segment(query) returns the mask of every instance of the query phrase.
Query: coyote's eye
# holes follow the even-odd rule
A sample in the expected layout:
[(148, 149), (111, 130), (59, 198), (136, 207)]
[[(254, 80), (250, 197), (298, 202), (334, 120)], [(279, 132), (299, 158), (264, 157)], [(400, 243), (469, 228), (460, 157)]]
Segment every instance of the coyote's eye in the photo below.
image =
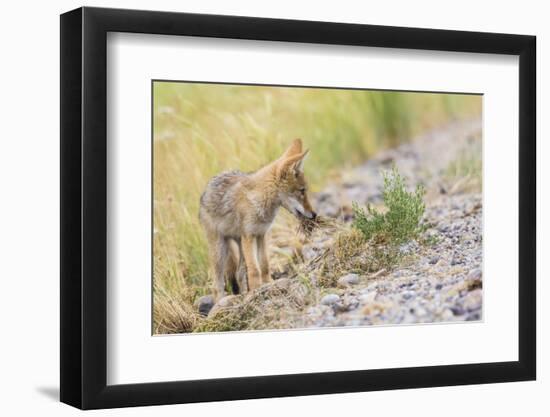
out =
[(304, 195), (306, 193), (306, 189), (305, 188), (301, 188), (298, 190), (300, 194)]

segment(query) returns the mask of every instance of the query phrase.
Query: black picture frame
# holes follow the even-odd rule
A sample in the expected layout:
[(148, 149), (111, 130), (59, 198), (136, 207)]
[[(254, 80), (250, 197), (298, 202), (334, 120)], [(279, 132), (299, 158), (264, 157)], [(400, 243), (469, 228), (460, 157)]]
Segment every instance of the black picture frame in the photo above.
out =
[[(82, 409), (105, 408), (351, 392), (534, 380), (536, 376), (536, 136), (536, 38), (532, 36), (290, 20), (162, 12), (95, 8), (83, 7), (63, 14), (61, 18), (61, 260), (61, 401)], [(107, 178), (106, 41), (108, 32), (120, 32), (276, 41), (516, 55), (519, 59), (519, 329), (519, 361), (388, 369), (247, 377), (107, 386), (107, 311)]]

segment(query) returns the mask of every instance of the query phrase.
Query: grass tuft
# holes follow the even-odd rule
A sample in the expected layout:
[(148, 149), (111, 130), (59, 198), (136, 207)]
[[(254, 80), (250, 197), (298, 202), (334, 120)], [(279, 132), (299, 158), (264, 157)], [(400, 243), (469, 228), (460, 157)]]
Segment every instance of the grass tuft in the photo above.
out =
[(320, 287), (327, 288), (332, 288), (337, 286), (337, 280), (342, 276), (349, 273), (356, 273), (361, 275), (373, 273), (383, 270), (391, 270), (403, 260), (404, 256), (399, 250), (398, 246), (385, 243), (381, 243), (367, 240), (362, 232), (354, 228), (352, 228), (338, 233), (332, 246), (324, 255), (317, 269), (319, 276), (317, 280)]
[(289, 329), (293, 320), (299, 318), (304, 308), (315, 300), (315, 295), (311, 288), (304, 283), (303, 279), (293, 279), (283, 278), (275, 281), (243, 296), (236, 296), (230, 304), (214, 311), (195, 328), (194, 332), (218, 332), (242, 330)]
[(462, 151), (449, 165), (445, 171), (443, 176), (449, 184), (449, 191), (451, 194), (467, 192), (481, 192), (482, 188), (482, 175), (481, 140), (473, 138), (476, 145), (471, 149)]
[(180, 297), (167, 294), (158, 290), (154, 296), (153, 309), (154, 325), (153, 334), (160, 334), (183, 333), (191, 332), (199, 322), (200, 318), (197, 310), (184, 299)]

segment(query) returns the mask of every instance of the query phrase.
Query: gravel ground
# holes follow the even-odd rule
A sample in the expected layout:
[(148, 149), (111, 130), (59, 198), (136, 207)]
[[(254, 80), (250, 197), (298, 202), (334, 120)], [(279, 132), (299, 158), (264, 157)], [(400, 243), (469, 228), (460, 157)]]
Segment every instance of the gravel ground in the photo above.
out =
[[(353, 326), (407, 323), (421, 323), (482, 320), (482, 197), (479, 191), (466, 186), (467, 178), (447, 179), (445, 173), (452, 161), (465, 152), (481, 152), (481, 121), (470, 121), (451, 125), (381, 154), (345, 175), (341, 182), (333, 184), (315, 196), (315, 207), (321, 215), (337, 218), (345, 222), (351, 221), (351, 202), (376, 204), (381, 202), (382, 184), (381, 170), (389, 169), (394, 163), (410, 185), (423, 184), (427, 189), (425, 218), (432, 228), (427, 233), (433, 236), (436, 242), (432, 245), (420, 245), (414, 241), (402, 246), (400, 250), (411, 259), (406, 265), (389, 272), (383, 270), (371, 275), (346, 274), (339, 279), (337, 288), (319, 291), (319, 304), (309, 308), (297, 323), (297, 327)], [(331, 244), (331, 236), (321, 236), (302, 247), (302, 255), (306, 262)]]
[(428, 208), (426, 218), (434, 223), (438, 239), (437, 243), (426, 248), (414, 242), (401, 246), (402, 251), (413, 256), (413, 261), (405, 267), (398, 268), (390, 273), (384, 271), (370, 275), (347, 274), (339, 278), (339, 287), (321, 297), (319, 305), (309, 308), (303, 318), (300, 327), (351, 326), (379, 324), (417, 323), (481, 320), (482, 316), (482, 282), (481, 197), (477, 195), (461, 195), (441, 199)]

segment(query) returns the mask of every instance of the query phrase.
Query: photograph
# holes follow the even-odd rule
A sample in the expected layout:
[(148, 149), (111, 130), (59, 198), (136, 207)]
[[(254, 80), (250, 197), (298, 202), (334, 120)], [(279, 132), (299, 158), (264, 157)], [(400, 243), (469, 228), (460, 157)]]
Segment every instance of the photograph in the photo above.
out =
[(423, 92), (293, 86), (250, 85), (163, 80), (152, 80), (153, 213), (153, 265), (152, 334), (305, 329), (482, 321), (483, 317), (483, 292), (482, 95), (469, 93)]

